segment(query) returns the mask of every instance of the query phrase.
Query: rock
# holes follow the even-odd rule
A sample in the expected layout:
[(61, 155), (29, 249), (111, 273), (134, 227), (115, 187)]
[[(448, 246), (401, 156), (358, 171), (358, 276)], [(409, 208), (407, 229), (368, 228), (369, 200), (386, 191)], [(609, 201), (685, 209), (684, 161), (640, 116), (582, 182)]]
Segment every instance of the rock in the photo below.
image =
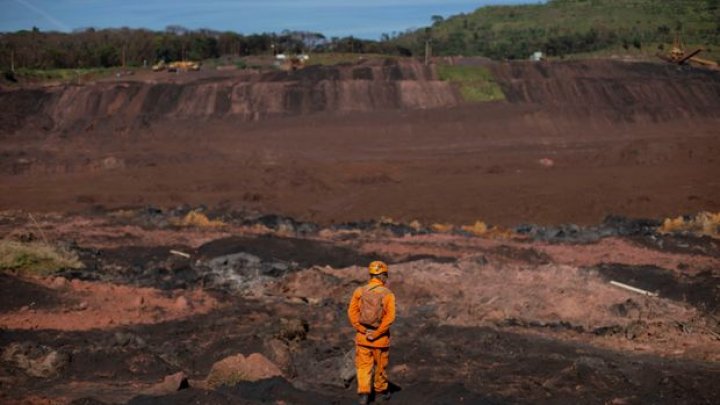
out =
[(610, 311), (617, 316), (629, 318), (633, 319), (637, 319), (639, 316), (642, 308), (640, 304), (635, 301), (631, 299), (627, 299), (627, 300), (621, 303), (614, 304), (610, 307)]
[(137, 348), (142, 348), (146, 347), (146, 343), (143, 339), (136, 335), (131, 333), (123, 332), (116, 332), (113, 337), (114, 342), (113, 340), (110, 345), (123, 347), (127, 346)]
[(179, 372), (174, 374), (164, 377), (163, 381), (153, 386), (148, 390), (148, 394), (160, 395), (167, 394), (185, 389), (190, 388), (189, 382), (187, 377), (184, 372)]
[(280, 318), (280, 328), (277, 334), (277, 337), (282, 340), (289, 342), (294, 341), (302, 341), (306, 339), (309, 328), (307, 321), (295, 318), (292, 319)]
[(548, 168), (550, 168), (554, 166), (555, 164), (554, 160), (553, 160), (549, 158), (541, 158), (543, 159), (539, 159), (538, 162), (541, 166)]
[(295, 373), (294, 366), (292, 359), (292, 355), (288, 343), (279, 339), (270, 339), (265, 344), (265, 351), (268, 355), (270, 360), (278, 366), (284, 373), (290, 377), (293, 377)]
[(625, 337), (629, 340), (634, 340), (641, 337), (646, 334), (647, 330), (647, 324), (642, 321), (634, 321), (627, 325), (625, 329)]
[(79, 311), (83, 311), (87, 309), (88, 307), (88, 303), (84, 301), (82, 301), (74, 308)]
[(189, 301), (186, 297), (182, 296), (180, 296), (175, 300), (174, 307), (176, 310), (183, 311), (187, 311), (191, 309), (191, 305)]
[(52, 281), (50, 285), (51, 288), (56, 289), (64, 289), (68, 287), (70, 283), (69, 282), (65, 277), (55, 277)]
[(2, 354), (2, 360), (15, 366), (30, 376), (44, 378), (55, 377), (60, 375), (70, 362), (70, 355), (66, 353), (57, 351), (49, 347), (29, 342), (13, 343), (6, 347)]
[(133, 339), (133, 335), (129, 333), (117, 332), (116, 332), (114, 336), (115, 340), (115, 344), (119, 346), (127, 346)]
[(279, 376), (282, 376), (282, 371), (273, 363), (259, 353), (254, 353), (247, 357), (240, 354), (228, 357), (214, 364), (213, 365), (206, 379), (207, 386), (213, 388), (225, 385), (231, 386), (243, 381), (256, 381)]
[(133, 301), (133, 307), (138, 308), (142, 308), (144, 305), (144, 297), (142, 296), (137, 296)]
[(113, 156), (111, 156), (104, 159), (100, 162), (100, 167), (104, 170), (117, 170), (125, 168), (125, 161)]
[(339, 360), (340, 361), (339, 368), (339, 376), (345, 387), (349, 387), (353, 380), (356, 376), (355, 357), (355, 349), (353, 348), (344, 354)]
[(405, 364), (401, 364), (391, 367), (390, 372), (390, 373), (394, 375), (401, 374), (405, 374), (409, 372), (409, 367)]

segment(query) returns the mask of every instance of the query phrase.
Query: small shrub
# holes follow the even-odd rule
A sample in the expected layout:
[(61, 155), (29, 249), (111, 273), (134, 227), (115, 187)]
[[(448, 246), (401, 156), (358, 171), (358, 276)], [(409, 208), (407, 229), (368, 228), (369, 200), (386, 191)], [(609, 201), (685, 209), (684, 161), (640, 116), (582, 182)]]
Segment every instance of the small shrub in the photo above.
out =
[(712, 236), (710, 237), (720, 238), (720, 213), (702, 212), (693, 217), (686, 218), (681, 216), (676, 218), (666, 218), (659, 230), (660, 233), (689, 233)]
[(61, 248), (40, 242), (23, 243), (5, 240), (0, 242), (0, 270), (18, 273), (35, 274), (45, 275), (63, 269), (79, 269), (84, 267), (83, 263), (79, 260), (76, 254)]
[(477, 221), (472, 225), (467, 225), (460, 227), (464, 231), (470, 233), (476, 236), (480, 236), (488, 238), (503, 239), (508, 239), (512, 238), (513, 234), (512, 230), (504, 229), (500, 228), (496, 226), (489, 227), (485, 222), (481, 221)]
[(439, 78), (457, 85), (464, 100), (470, 102), (482, 102), (504, 100), (505, 96), (501, 89), (494, 79), (491, 72), (487, 68), (472, 66), (462, 66), (440, 65), (437, 68)]
[(210, 228), (221, 227), (226, 225), (223, 221), (219, 220), (211, 220), (204, 214), (200, 212), (196, 211), (190, 211), (181, 219), (174, 221), (175, 225), (182, 226), (191, 226), (203, 228)]
[(431, 229), (435, 232), (440, 233), (449, 233), (453, 231), (454, 227), (452, 224), (435, 223), (431, 225)]

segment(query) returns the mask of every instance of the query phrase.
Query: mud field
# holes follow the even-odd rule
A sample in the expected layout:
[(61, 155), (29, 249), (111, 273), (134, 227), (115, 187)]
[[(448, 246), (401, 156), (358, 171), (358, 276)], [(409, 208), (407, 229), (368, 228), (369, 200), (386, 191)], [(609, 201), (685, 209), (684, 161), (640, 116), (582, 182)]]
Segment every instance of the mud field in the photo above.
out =
[(335, 67), (313, 67), (295, 72), (239, 73), (235, 76), (201, 77), (194, 81), (124, 81), (0, 91), (0, 134), (0, 208), (41, 211), (82, 212), (99, 207), (110, 208), (153, 206), (170, 209), (184, 203), (259, 213), (274, 213), (323, 224), (391, 217), (400, 221), (445, 222), (471, 224), (478, 220), (509, 226), (525, 223), (558, 224), (562, 223), (597, 224), (610, 214), (654, 218), (720, 210), (719, 155), (720, 77), (716, 72), (679, 68), (663, 64), (598, 60), (534, 64), (522, 62), (489, 64), (508, 100), (490, 103), (464, 104), (451, 84), (437, 80), (435, 69), (411, 62), (377, 62)]
[[(377, 257), (391, 262), (391, 285), (398, 298), (399, 317), (394, 327), (390, 375), (396, 389), (394, 403), (716, 403), (720, 398), (715, 382), (720, 375), (720, 242), (708, 236), (658, 233), (657, 223), (616, 218), (596, 227), (567, 229), (532, 227), (478, 235), (460, 229), (439, 231), (413, 225), (371, 222), (322, 227), (275, 216), (253, 217), (215, 213), (213, 226), (189, 226), (181, 221), (188, 213), (141, 209), (69, 216), (51, 215), (29, 218), (17, 212), (4, 214), (0, 228), (9, 239), (29, 240), (41, 235), (75, 252), (85, 268), (60, 270), (41, 276), (7, 274), (0, 277), (4, 293), (0, 303), (2, 403), (175, 403), (354, 403), (352, 336), (345, 314), (349, 294), (367, 277), (363, 264)], [(660, 295), (651, 298), (610, 285), (613, 279)], [(240, 378), (216, 373), (220, 361), (233, 365)]]
[[(351, 292), (367, 278), (365, 265), (376, 258), (390, 262), (390, 284), (399, 302), (389, 369), (396, 404), (596, 403), (601, 404), (720, 404), (720, 213), (720, 136), (720, 74), (644, 62), (582, 61), (533, 64), (454, 60), (459, 64), (486, 64), (507, 97), (503, 102), (465, 104), (454, 86), (438, 80), (436, 69), (411, 62), (374, 62), (264, 74), (240, 72), (97, 82), (77, 85), (0, 90), (0, 264), (9, 269), (0, 274), (0, 402), (10, 404), (258, 404), (347, 404), (355, 402), (352, 332), (344, 312)], [(20, 247), (53, 248), (69, 260), (48, 270), (33, 270), (51, 262), (23, 252), (8, 266), (9, 251)], [(610, 281), (645, 290), (648, 296), (613, 285)]]

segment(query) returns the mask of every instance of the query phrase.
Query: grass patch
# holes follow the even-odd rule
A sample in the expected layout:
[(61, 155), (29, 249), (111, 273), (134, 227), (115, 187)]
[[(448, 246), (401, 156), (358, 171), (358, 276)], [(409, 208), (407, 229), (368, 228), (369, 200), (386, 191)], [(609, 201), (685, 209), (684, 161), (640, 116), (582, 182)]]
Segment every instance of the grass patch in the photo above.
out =
[(222, 227), (227, 224), (220, 220), (212, 220), (208, 218), (205, 214), (197, 211), (189, 211), (183, 218), (172, 221), (173, 224), (179, 226), (193, 227), (204, 228), (213, 228)]
[(310, 56), (306, 63), (306, 66), (315, 65), (326, 65), (349, 64), (354, 64), (364, 60), (384, 60), (391, 58), (386, 55), (376, 54), (341, 53), (315, 53), (308, 55)]
[(437, 69), (440, 80), (448, 81), (457, 85), (464, 100), (470, 102), (483, 102), (504, 100), (505, 96), (500, 87), (495, 81), (490, 70), (484, 67), (466, 66), (439, 65)]
[(693, 217), (688, 217), (666, 218), (659, 230), (660, 233), (668, 234), (669, 233), (687, 233), (699, 235), (706, 235), (715, 238), (720, 238), (720, 213), (702, 212)]
[(79, 260), (76, 254), (58, 247), (40, 242), (23, 243), (4, 240), (0, 242), (0, 271), (8, 271), (20, 274), (25, 274), (46, 275), (62, 269), (79, 269), (84, 267), (83, 263)]
[(34, 69), (20, 68), (15, 71), (15, 76), (20, 79), (24, 79), (30, 81), (68, 81), (77, 80), (94, 77), (102, 77), (111, 75), (117, 68), (100, 68), (78, 69)]

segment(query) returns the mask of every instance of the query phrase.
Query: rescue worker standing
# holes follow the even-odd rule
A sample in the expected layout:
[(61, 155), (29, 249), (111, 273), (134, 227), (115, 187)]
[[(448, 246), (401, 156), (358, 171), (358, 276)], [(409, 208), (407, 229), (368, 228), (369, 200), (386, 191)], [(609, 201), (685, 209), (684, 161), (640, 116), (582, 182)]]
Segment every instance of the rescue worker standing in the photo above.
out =
[[(355, 359), (357, 374), (359, 404), (367, 404), (373, 387), (376, 395), (386, 400), (390, 399), (390, 394), (386, 371), (389, 359), (390, 335), (390, 327), (395, 319), (395, 296), (386, 286), (388, 275), (388, 265), (381, 261), (373, 261), (369, 266), (370, 279), (368, 284), (357, 288), (352, 295), (348, 310), (348, 316), (351, 324), (356, 331), (356, 355)], [(373, 365), (375, 371), (373, 376)]]

